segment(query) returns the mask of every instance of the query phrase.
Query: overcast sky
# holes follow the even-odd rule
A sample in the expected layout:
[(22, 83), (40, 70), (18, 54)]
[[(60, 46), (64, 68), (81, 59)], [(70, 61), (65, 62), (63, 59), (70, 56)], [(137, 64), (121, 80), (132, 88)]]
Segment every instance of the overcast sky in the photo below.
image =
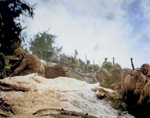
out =
[(35, 14), (33, 19), (29, 18), (24, 18), (25, 23), (24, 23), (27, 27), (26, 31), (30, 37), (39, 31), (47, 31), (50, 27), (49, 33), (57, 36), (56, 41), (56, 45), (63, 46), (62, 52), (70, 56), (74, 56), (75, 48), (78, 52), (77, 58), (80, 58), (85, 61), (85, 53), (89, 60), (93, 63), (93, 59), (98, 65), (100, 60), (101, 63), (103, 63), (105, 57), (107, 57), (109, 61), (113, 62), (113, 57), (115, 57), (115, 62), (120, 64), (123, 68), (127, 67), (132, 69), (130, 59), (132, 56), (135, 67), (139, 67), (145, 63), (150, 63), (150, 4), (150, 0), (24, 0), (32, 5), (37, 3), (36, 7), (34, 11)]

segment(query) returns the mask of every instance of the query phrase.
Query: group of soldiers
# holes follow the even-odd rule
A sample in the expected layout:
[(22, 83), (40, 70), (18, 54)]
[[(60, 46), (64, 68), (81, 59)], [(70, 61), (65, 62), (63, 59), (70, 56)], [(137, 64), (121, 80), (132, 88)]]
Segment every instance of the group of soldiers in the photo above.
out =
[[(36, 56), (32, 54), (25, 53), (25, 51), (20, 47), (18, 47), (15, 51), (15, 52), (14, 56), (19, 59), (18, 60), (15, 64), (14, 64), (10, 66), (7, 65), (5, 61), (6, 57), (1, 51), (0, 54), (0, 76), (1, 80), (2, 78), (10, 76), (10, 77), (14, 76), (23, 75), (21, 76), (27, 75), (33, 73), (37, 73), (42, 76), (45, 77), (45, 69), (43, 65), (37, 56)], [(97, 71), (97, 70), (101, 68), (100, 67), (99, 65), (93, 65), (89, 63), (86, 64), (81, 61), (83, 60), (79, 60), (79, 61), (75, 58), (71, 58), (69, 63), (68, 66), (69, 68), (73, 68), (71, 69), (78, 71), (75, 69), (79, 68), (80, 70), (80, 66), (79, 66), (80, 64), (82, 68), (83, 67), (81, 70), (86, 73), (89, 73)], [(105, 62), (106, 64), (103, 65), (107, 65), (107, 63), (108, 62)]]
[(5, 66), (5, 57), (3, 53), (0, 53), (0, 77), (1, 79), (8, 76), (10, 77), (15, 76), (22, 75), (22, 76), (33, 73), (37, 73), (42, 76), (45, 76), (45, 71), (44, 67), (38, 57), (34, 55), (26, 53), (25, 52), (21, 47), (20, 47), (16, 49), (15, 52), (15, 57), (18, 57), (19, 60), (14, 64), (9, 67)]

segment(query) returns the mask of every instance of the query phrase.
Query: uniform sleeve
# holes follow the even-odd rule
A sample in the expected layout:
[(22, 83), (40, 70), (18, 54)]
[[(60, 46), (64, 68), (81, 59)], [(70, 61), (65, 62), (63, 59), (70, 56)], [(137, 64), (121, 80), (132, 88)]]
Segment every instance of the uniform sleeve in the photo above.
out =
[(19, 61), (15, 63), (15, 64), (11, 66), (11, 71), (13, 72), (18, 66), (19, 68), (20, 63), (21, 65), (22, 60), (19, 60)]
[(27, 59), (23, 59), (18, 68), (15, 69), (13, 73), (13, 77), (15, 75), (17, 75), (22, 71), (23, 71), (27, 63)]

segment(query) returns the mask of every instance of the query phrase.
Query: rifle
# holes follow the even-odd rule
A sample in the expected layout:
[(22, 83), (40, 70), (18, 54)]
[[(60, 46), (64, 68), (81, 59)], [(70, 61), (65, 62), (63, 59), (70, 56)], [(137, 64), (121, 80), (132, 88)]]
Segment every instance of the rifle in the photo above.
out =
[(18, 66), (19, 68), (19, 66), (22, 61), (23, 60), (21, 60), (17, 61), (13, 66), (12, 64), (11, 69), (12, 73)]
[(133, 71), (134, 69), (133, 58), (131, 58), (131, 63)]
[(115, 63), (115, 57), (113, 57), (113, 66)]

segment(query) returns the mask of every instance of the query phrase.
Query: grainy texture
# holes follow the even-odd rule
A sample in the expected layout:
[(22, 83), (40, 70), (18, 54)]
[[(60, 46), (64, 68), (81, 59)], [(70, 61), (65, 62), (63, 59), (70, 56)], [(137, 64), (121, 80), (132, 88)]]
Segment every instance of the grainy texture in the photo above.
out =
[(134, 70), (129, 69), (125, 69), (123, 70), (122, 79), (122, 85), (121, 87), (122, 95), (124, 95), (128, 93), (128, 91), (134, 91), (134, 95), (135, 94), (141, 95), (143, 92), (143, 91), (145, 84), (146, 80), (146, 76), (141, 73), (141, 72)]
[(58, 65), (55, 65), (51, 66), (45, 66), (45, 77), (47, 78), (51, 78), (51, 79), (59, 77), (65, 77), (65, 71), (64, 71), (62, 66)]
[[(61, 77), (54, 79), (46, 79), (43, 77), (39, 76), (35, 74), (29, 74), (31, 75), (23, 76), (19, 76), (7, 78), (0, 80), (6, 88), (12, 87), (16, 89), (5, 92), (7, 91), (1, 91), (0, 94), (1, 101), (0, 102), (1, 106), (0, 107), (0, 117), (22, 118), (24, 117), (27, 118), (33, 118), (50, 117), (50, 110), (53, 109), (57, 109), (61, 110), (62, 108), (65, 110), (73, 111), (84, 114), (88, 113), (88, 115), (90, 115), (98, 117), (102, 117), (104, 116), (110, 118), (113, 116), (115, 117), (119, 117), (118, 112), (111, 107), (103, 100), (101, 101), (97, 99), (95, 93), (90, 89), (95, 87), (95, 84), (88, 84), (85, 82), (74, 79), (73, 78)], [(126, 118), (130, 118), (133, 116), (125, 114)], [(22, 90), (21, 88), (26, 88), (24, 89), (28, 91), (20, 91), (19, 88)]]

